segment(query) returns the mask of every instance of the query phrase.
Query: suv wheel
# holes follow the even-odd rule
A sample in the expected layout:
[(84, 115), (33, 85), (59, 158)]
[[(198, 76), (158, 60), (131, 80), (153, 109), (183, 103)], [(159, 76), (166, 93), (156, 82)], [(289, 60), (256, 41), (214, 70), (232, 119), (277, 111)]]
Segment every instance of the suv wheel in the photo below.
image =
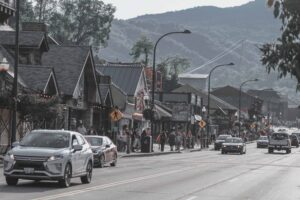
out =
[(89, 161), (86, 169), (86, 175), (82, 177), (81, 176), (81, 181), (83, 184), (87, 184), (91, 182), (92, 177), (92, 173), (93, 169), (92, 163), (93, 162)]
[(7, 185), (12, 186), (13, 186), (17, 185), (18, 181), (18, 178), (6, 177), (6, 181)]
[(69, 187), (71, 182), (72, 172), (71, 165), (68, 163), (65, 168), (64, 174), (64, 178), (61, 180), (59, 180), (59, 183), (61, 187), (65, 187), (65, 188)]
[(292, 150), (288, 149), (286, 151), (287, 154), (291, 153), (291, 151)]

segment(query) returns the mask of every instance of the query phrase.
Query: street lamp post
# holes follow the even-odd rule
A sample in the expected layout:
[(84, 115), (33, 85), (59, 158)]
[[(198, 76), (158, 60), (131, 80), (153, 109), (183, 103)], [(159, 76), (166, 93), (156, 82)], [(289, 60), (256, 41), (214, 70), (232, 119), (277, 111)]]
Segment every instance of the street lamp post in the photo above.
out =
[(210, 118), (210, 85), (211, 75), (214, 70), (220, 67), (225, 66), (232, 66), (235, 64), (233, 63), (229, 63), (227, 64), (223, 64), (215, 66), (209, 73), (208, 80), (208, 98), (207, 113), (207, 137), (209, 134)]
[(20, 7), (20, 0), (16, 0), (16, 22), (15, 41), (15, 64), (14, 71), (13, 90), (12, 94), (13, 98), (13, 106), (12, 127), (11, 140), (11, 144), (16, 141), (17, 119), (17, 103), (18, 85), (18, 73), (19, 55), (19, 25), (20, 11), (19, 13)]
[(241, 117), (241, 105), (242, 89), (243, 85), (244, 85), (249, 82), (255, 82), (259, 80), (260, 79), (252, 79), (245, 81), (241, 83), (239, 91), (239, 113), (238, 117), (239, 121), (238, 119), (239, 125), (239, 138), (241, 135), (241, 119), (240, 121)]
[(156, 42), (154, 47), (153, 56), (153, 61), (152, 78), (152, 98), (151, 109), (152, 113), (151, 122), (151, 131), (153, 136), (154, 126), (154, 109), (155, 101), (154, 97), (155, 95), (155, 90), (156, 72), (156, 64), (155, 66), (156, 58), (156, 49), (158, 44), (160, 40), (169, 35), (174, 34), (189, 34), (192, 32), (189, 30), (185, 30), (183, 31), (179, 31), (169, 32), (161, 36)]

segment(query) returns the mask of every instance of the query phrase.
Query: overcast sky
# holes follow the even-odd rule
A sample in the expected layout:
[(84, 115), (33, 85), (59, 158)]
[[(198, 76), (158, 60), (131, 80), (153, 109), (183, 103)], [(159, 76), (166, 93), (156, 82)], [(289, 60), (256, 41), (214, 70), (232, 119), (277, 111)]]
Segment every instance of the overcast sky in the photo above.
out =
[(227, 7), (238, 6), (254, 0), (102, 0), (106, 3), (110, 3), (114, 5), (117, 9), (116, 14), (115, 12), (115, 17), (119, 19), (127, 19), (146, 14), (152, 14), (161, 13), (169, 11), (181, 10), (198, 6), (205, 6), (210, 5), (220, 7)]

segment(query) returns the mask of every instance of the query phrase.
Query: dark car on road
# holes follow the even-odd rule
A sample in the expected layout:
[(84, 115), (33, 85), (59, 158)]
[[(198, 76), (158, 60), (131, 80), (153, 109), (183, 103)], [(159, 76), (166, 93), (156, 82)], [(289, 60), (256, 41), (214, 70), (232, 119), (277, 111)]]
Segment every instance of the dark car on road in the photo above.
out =
[(111, 140), (111, 139), (105, 136), (85, 136), (86, 139), (90, 145), (91, 145), (94, 157), (94, 166), (102, 168), (106, 164), (110, 164), (110, 166), (116, 166), (117, 162), (117, 158), (118, 154), (117, 151), (117, 147)]
[(258, 140), (257, 141), (257, 148), (267, 148), (268, 146), (269, 141), (268, 136), (260, 136)]
[(242, 138), (234, 137), (230, 137), (232, 138), (227, 138), (223, 144), (222, 143), (222, 148), (221, 150), (222, 154), (226, 154), (230, 152), (231, 153), (235, 153), (246, 154), (246, 145)]
[(14, 143), (15, 147), (6, 154), (4, 158), (4, 175), (6, 178), (7, 185), (16, 185), (19, 179), (36, 180), (57, 180), (62, 187), (70, 187), (71, 178), (80, 177), (82, 183), (91, 183), (93, 164), (93, 154), (90, 146), (83, 136), (79, 133), (70, 131), (58, 130), (35, 130), (26, 134), (20, 143)]
[(297, 136), (298, 135), (292, 134), (289, 136), (291, 141), (291, 146), (294, 146), (298, 148), (299, 146), (299, 140)]
[(216, 150), (220, 150), (222, 146), (223, 143), (226, 139), (231, 137), (231, 135), (219, 135), (216, 140), (214, 144), (214, 149)]

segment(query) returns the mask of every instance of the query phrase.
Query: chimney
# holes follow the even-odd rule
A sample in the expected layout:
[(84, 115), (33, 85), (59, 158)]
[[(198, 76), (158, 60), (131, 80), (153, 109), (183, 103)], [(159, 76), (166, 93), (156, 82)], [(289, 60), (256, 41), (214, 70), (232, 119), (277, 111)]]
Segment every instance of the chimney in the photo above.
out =
[(45, 23), (33, 22), (23, 22), (22, 25), (22, 31), (28, 31), (43, 32), (48, 32), (47, 29), (47, 25)]

